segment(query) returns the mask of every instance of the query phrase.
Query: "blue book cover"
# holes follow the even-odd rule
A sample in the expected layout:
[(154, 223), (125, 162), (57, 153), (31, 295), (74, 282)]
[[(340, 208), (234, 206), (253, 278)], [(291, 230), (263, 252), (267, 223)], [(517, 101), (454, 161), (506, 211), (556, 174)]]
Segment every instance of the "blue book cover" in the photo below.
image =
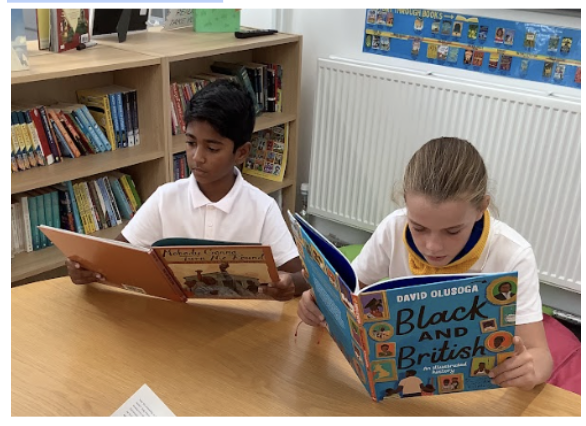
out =
[[(350, 263), (338, 249), (300, 216), (289, 213), (294, 238), (318, 305), (326, 320), (329, 333), (374, 401), (379, 401), (386, 397), (397, 398), (435, 395), (498, 388), (490, 382), (488, 371), (513, 355), (517, 284), (517, 272), (474, 274), (415, 276), (378, 282), (362, 289), (358, 289), (358, 280)], [(510, 298), (506, 299), (499, 292), (506, 285), (510, 290)]]

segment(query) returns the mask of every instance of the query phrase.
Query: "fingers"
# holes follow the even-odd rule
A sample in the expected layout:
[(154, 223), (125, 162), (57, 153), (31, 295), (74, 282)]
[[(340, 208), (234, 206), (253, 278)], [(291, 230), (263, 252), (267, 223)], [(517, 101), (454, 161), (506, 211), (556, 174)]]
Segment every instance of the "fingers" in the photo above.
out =
[(291, 274), (283, 272), (279, 272), (280, 279), (278, 282), (265, 284), (259, 286), (259, 293), (265, 294), (271, 297), (276, 300), (281, 301), (285, 301), (289, 300), (293, 298), (295, 293), (295, 286)]
[(101, 282), (106, 280), (101, 274), (88, 270), (82, 267), (79, 263), (74, 261), (70, 259), (66, 259), (65, 264), (67, 268), (70, 277), (73, 283), (78, 284), (86, 284), (94, 282)]
[(490, 371), (489, 376), (494, 384), (504, 387), (514, 387), (522, 389), (529, 390), (533, 388), (536, 382), (535, 369), (533, 357), (524, 344), (521, 337), (516, 336), (513, 338), (514, 350), (514, 355), (495, 367)]
[(326, 325), (325, 319), (323, 315), (319, 309), (316, 303), (313, 295), (312, 290), (306, 290), (302, 295), (298, 305), (298, 315), (301, 320), (305, 323), (309, 325), (314, 327), (321, 326), (325, 327)]

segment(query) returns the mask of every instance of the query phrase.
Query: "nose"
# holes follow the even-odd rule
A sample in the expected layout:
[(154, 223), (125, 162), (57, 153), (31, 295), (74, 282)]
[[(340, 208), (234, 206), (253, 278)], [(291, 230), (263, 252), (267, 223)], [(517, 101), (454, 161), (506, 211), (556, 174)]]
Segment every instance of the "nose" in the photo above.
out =
[(205, 156), (205, 152), (203, 148), (204, 147), (195, 147), (192, 151), (192, 157), (195, 163), (199, 165), (204, 164), (206, 160)]
[(441, 237), (441, 236), (433, 234), (432, 234), (427, 237), (425, 244), (426, 250), (428, 255), (433, 255), (441, 253), (443, 249), (443, 243)]

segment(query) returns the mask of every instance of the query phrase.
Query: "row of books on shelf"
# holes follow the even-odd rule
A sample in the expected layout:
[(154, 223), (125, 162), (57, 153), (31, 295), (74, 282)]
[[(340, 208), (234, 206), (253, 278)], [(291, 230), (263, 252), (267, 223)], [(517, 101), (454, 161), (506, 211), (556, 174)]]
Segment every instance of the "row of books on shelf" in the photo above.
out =
[(188, 177), (190, 174), (190, 170), (187, 161), (186, 152), (182, 152), (173, 155), (173, 179), (174, 181)]
[(127, 174), (116, 171), (88, 180), (68, 181), (52, 186), (29, 191), (13, 197), (11, 201), (12, 241), (11, 253), (13, 257), (18, 253), (36, 251), (50, 246), (51, 242), (38, 230), (37, 225), (46, 225), (83, 234), (91, 234), (99, 230), (121, 225), (123, 220), (129, 220), (136, 212), (141, 205), (141, 200), (131, 176)]
[(255, 111), (257, 115), (263, 112), (282, 112), (282, 65), (250, 62), (242, 63), (233, 63), (217, 61), (210, 66), (210, 71), (179, 78), (171, 82), (170, 88), (172, 131), (173, 135), (185, 133), (184, 113), (192, 96), (210, 82), (220, 79), (231, 79), (238, 82), (248, 91), (255, 102)]
[(61, 162), (64, 157), (72, 158), (134, 146), (140, 143), (138, 120), (136, 90), (124, 88), (120, 86), (110, 86), (101, 88), (81, 90), (77, 92), (79, 103), (57, 103), (50, 105), (11, 105), (11, 171), (16, 172)]

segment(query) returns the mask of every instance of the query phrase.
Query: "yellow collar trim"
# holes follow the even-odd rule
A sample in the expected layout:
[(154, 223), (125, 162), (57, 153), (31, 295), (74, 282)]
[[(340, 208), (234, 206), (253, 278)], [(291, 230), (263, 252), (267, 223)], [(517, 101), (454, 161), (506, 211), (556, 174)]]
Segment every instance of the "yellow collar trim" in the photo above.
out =
[(407, 236), (408, 224), (404, 225), (403, 240), (408, 252), (409, 267), (413, 275), (453, 274), (466, 273), (477, 261), (484, 250), (488, 238), (490, 227), (490, 216), (488, 210), (485, 210), (483, 217), (483, 231), (478, 241), (475, 245), (466, 255), (454, 262), (442, 267), (435, 267), (429, 264), (423, 259), (418, 256), (409, 245), (407, 241)]

